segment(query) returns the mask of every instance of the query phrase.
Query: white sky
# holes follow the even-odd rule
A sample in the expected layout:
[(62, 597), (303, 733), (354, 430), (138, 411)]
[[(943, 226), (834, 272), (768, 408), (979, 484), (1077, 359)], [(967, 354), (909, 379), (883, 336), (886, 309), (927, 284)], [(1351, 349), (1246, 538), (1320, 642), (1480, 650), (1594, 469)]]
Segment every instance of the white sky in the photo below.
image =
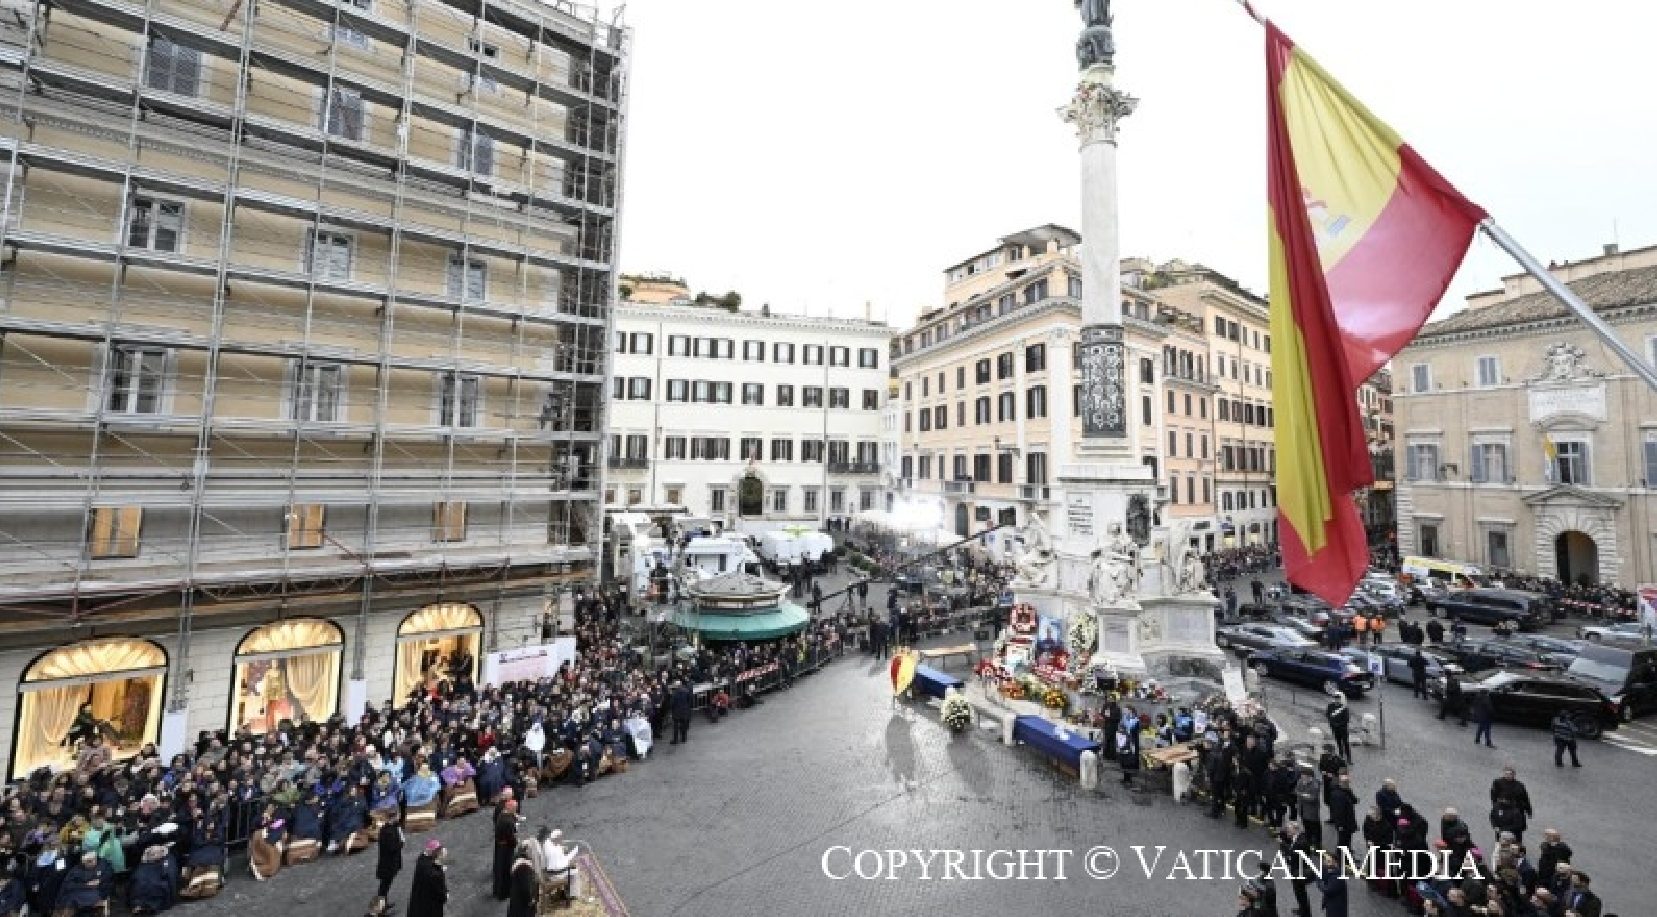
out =
[[(635, 35), (621, 258), (627, 272), (664, 270), (686, 278), (694, 290), (738, 290), (748, 306), (858, 318), (869, 301), (875, 316), (904, 327), (923, 309), (941, 304), (943, 268), (991, 246), (1000, 235), (1048, 222), (1078, 226), (1079, 196), (1074, 133), (1054, 115), (1075, 85), (1074, 41), (1081, 22), (1068, 0), (630, 0), (624, 14)], [(1657, 243), (1657, 55), (1657, 4), (1627, 0), (1258, 0), (1256, 4), (1465, 193), (1486, 208), (1541, 260), (1587, 258), (1615, 238), (1626, 249)], [(1265, 292), (1264, 33), (1230, 0), (1115, 0), (1118, 85), (1142, 101), (1122, 130), (1120, 159), (1123, 254), (1198, 261)], [(1440, 312), (1518, 268), (1480, 238)]]

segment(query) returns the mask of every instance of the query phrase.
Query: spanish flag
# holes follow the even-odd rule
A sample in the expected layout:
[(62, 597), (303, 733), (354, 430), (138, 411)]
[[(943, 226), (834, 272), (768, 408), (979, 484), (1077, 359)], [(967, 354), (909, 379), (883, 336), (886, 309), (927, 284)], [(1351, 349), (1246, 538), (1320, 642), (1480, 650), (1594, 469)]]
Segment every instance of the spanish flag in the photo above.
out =
[(1413, 338), (1443, 295), (1485, 213), (1462, 196), (1282, 32), (1267, 21), (1270, 231), (1270, 322), (1272, 330), (1280, 536), (1289, 580), (1334, 604), (1344, 603), (1368, 564), (1365, 531), (1350, 494), (1373, 483), (1373, 473), (1355, 394), (1360, 385)]

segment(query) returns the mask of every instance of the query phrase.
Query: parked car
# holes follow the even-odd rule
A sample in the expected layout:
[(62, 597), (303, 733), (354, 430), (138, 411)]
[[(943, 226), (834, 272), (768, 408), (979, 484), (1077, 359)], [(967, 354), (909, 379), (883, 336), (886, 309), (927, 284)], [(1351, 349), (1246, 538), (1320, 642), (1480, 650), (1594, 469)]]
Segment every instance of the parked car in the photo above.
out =
[(1404, 591), (1394, 579), (1389, 576), (1384, 578), (1373, 578), (1367, 577), (1358, 584), (1358, 591), (1363, 594), (1396, 606), (1401, 607), (1406, 604), (1407, 598)]
[(1388, 599), (1359, 590), (1348, 599), (1344, 610), (1351, 612), (1362, 612), (1367, 616), (1380, 615), (1387, 618), (1396, 618), (1404, 611), (1405, 605), (1400, 599)]
[(1522, 630), (1535, 630), (1552, 620), (1551, 601), (1540, 593), (1478, 588), (1452, 591), (1427, 603), (1428, 612), (1456, 618), (1464, 622), (1494, 625), (1512, 621)]
[(1585, 646), (1566, 670), (1567, 676), (1596, 688), (1605, 694), (1617, 705), (1619, 715), (1624, 722), (1657, 710), (1657, 647), (1623, 641), (1610, 641)]
[(1474, 693), (1485, 692), (1490, 698), (1495, 718), (1507, 722), (1546, 727), (1561, 709), (1569, 712), (1581, 738), (1596, 738), (1605, 730), (1618, 728), (1620, 715), (1616, 704), (1602, 692), (1589, 685), (1557, 675), (1502, 670), (1462, 681), (1462, 688), (1468, 702)]
[(1216, 643), (1219, 647), (1242, 652), (1278, 647), (1316, 646), (1315, 642), (1294, 630), (1279, 624), (1267, 623), (1247, 623), (1222, 627), (1216, 629)]
[[(1386, 681), (1407, 685), (1413, 685), (1413, 673), (1409, 665), (1414, 653), (1414, 648), (1403, 644), (1394, 643), (1377, 645), (1363, 648), (1351, 647), (1341, 650), (1342, 654), (1367, 670), (1369, 656), (1379, 658), (1382, 662), (1382, 674)], [(1436, 649), (1423, 647), (1422, 654), (1427, 664), (1426, 673), (1429, 683), (1442, 677), (1444, 664), (1450, 660)]]
[(1577, 627), (1576, 632), (1579, 639), (1594, 642), (1601, 642), (1608, 639), (1623, 639), (1644, 640), (1651, 636), (1646, 625), (1637, 621), (1612, 623), (1583, 625)]
[(1573, 659), (1580, 653), (1585, 644), (1581, 641), (1570, 640), (1543, 634), (1532, 634), (1518, 633), (1499, 638), (1503, 642), (1526, 647), (1546, 654), (1562, 667), (1568, 667)]
[(1293, 631), (1314, 644), (1322, 644), (1325, 628), (1300, 617), (1276, 611), (1267, 617), (1267, 622)]
[(1331, 695), (1337, 690), (1351, 696), (1358, 696), (1374, 687), (1374, 678), (1368, 671), (1345, 656), (1316, 649), (1281, 647), (1254, 652), (1248, 656), (1248, 666), (1262, 677), (1268, 676), (1316, 687)]
[(1279, 603), (1276, 614), (1298, 618), (1315, 625), (1320, 629), (1328, 624), (1333, 610), (1319, 599), (1303, 597), (1292, 597)]
[(1488, 640), (1470, 640), (1443, 645), (1439, 650), (1468, 672), (1481, 672), (1498, 668), (1523, 669), (1536, 672), (1562, 672), (1568, 663), (1559, 661), (1547, 653), (1514, 643), (1507, 638), (1493, 638)]

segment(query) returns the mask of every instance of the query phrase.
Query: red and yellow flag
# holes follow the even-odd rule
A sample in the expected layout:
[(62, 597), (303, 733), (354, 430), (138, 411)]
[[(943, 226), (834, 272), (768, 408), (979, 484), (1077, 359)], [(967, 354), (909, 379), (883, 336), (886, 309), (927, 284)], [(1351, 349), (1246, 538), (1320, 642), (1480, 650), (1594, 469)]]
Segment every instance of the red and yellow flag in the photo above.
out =
[(1350, 493), (1374, 483), (1365, 434), (1355, 399), (1356, 388), (1413, 338), (1442, 297), (1485, 212), (1468, 201), (1269, 21), (1266, 25), (1269, 118), (1270, 292), (1280, 533), (1289, 580), (1332, 603), (1344, 603), (1368, 564), (1367, 539)]

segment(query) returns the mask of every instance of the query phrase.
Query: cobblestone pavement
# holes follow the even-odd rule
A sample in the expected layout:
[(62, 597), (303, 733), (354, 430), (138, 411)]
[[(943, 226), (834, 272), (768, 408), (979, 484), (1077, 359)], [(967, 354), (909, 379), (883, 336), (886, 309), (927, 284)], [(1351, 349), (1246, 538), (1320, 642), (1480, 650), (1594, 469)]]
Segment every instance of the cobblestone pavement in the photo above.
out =
[[(527, 804), (528, 823), (554, 825), (597, 852), (635, 917), (745, 917), (934, 913), (951, 917), (1109, 913), (1116, 917), (1198, 917), (1234, 914), (1235, 879), (1171, 880), (1166, 877), (1176, 851), (1258, 847), (1267, 837), (1206, 818), (1196, 808), (1130, 794), (1114, 786), (1116, 770), (1106, 767), (1101, 792), (1087, 792), (1045, 766), (1027, 749), (1007, 749), (987, 730), (951, 739), (925, 707), (893, 713), (883, 664), (854, 654), (714, 727), (699, 719), (685, 746), (658, 745), (650, 761), (585, 788), (558, 787)], [(1586, 743), (1584, 769), (1555, 772), (1543, 733), (1497, 726), (1498, 750), (1474, 749), (1469, 730), (1441, 724), (1400, 690), (1387, 695), (1388, 749), (1358, 749), (1357, 782), (1366, 798), (1385, 775), (1399, 777), (1405, 796), (1429, 813), (1459, 802), (1482, 839), (1488, 782), (1503, 763), (1515, 762), (1537, 802), (1536, 836), (1544, 824), (1563, 828), (1612, 911), (1632, 914), (1657, 891), (1657, 880), (1627, 851), (1648, 849), (1657, 807), (1650, 792), (1651, 760), (1604, 743)], [(829, 880), (822, 873), (824, 851), (838, 844), (858, 849), (1063, 848), (1075, 851), (1062, 881), (924, 881), (914, 869), (895, 881)], [(281, 872), (271, 883), (254, 884), (243, 869), (215, 901), (186, 907), (185, 913), (273, 917), (295, 914), (360, 915), (372, 893), (373, 854)], [(499, 915), (506, 907), (488, 897), (488, 818), (475, 816), (441, 825), (436, 833), (453, 849), (450, 916)], [(1123, 870), (1108, 882), (1082, 876), (1081, 853), (1100, 843), (1117, 849)], [(1402, 910), (1353, 886), (1353, 917), (1401, 914)], [(1131, 845), (1168, 847), (1153, 879), (1144, 878)], [(1283, 691), (1272, 704), (1294, 731), (1312, 722)], [(408, 870), (393, 889), (394, 900), (406, 907)], [(1283, 913), (1293, 906), (1287, 883), (1279, 883)]]

